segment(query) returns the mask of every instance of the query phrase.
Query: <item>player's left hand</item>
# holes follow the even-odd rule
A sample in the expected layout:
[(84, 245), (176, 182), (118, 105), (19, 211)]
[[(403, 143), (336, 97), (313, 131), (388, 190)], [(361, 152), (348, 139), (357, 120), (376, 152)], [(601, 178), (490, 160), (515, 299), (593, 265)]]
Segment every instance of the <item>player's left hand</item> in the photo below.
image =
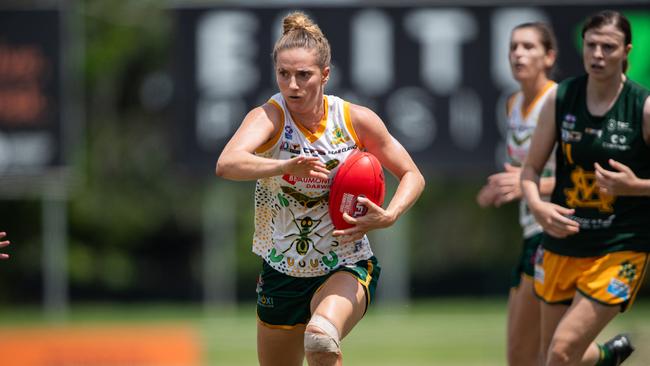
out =
[(594, 162), (596, 182), (599, 188), (600, 193), (615, 196), (631, 196), (641, 194), (641, 181), (629, 167), (612, 159), (609, 159), (609, 164), (615, 171), (606, 170), (597, 163)]
[(483, 186), (478, 193), (476, 197), (476, 201), (480, 207), (485, 208), (495, 205), (495, 201), (498, 195), (496, 187), (488, 183)]
[(366, 215), (355, 218), (346, 213), (343, 214), (343, 219), (348, 223), (354, 225), (353, 227), (342, 230), (334, 230), (333, 235), (338, 238), (344, 243), (354, 242), (360, 240), (368, 232), (375, 229), (384, 228), (390, 226), (395, 222), (396, 218), (392, 216), (384, 209), (365, 197), (358, 197), (357, 202), (367, 207)]
[(508, 163), (505, 163), (503, 172), (491, 175), (488, 179), (489, 184), (495, 187), (496, 195), (494, 202), (495, 207), (499, 207), (516, 199), (521, 198), (522, 194), (520, 186), (521, 167), (516, 167)]

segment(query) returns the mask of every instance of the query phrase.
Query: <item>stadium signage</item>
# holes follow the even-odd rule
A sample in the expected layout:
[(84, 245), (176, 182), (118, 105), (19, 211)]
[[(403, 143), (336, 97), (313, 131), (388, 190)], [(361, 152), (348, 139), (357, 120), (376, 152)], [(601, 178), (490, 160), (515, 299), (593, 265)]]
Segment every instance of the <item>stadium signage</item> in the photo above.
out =
[[(333, 56), (331, 77), (325, 92), (371, 108), (381, 116), (391, 132), (411, 153), (425, 172), (450, 175), (483, 174), (498, 167), (505, 158), (505, 100), (517, 88), (511, 76), (507, 59), (510, 30), (522, 22), (539, 20), (550, 23), (558, 35), (560, 47), (557, 80), (583, 71), (576, 40), (578, 28), (587, 15), (601, 9), (593, 6), (504, 7), (474, 6), (390, 6), (366, 8), (335, 3), (327, 7), (302, 7), (321, 27), (331, 43)], [(262, 104), (277, 92), (271, 57), (272, 47), (280, 32), (280, 19), (293, 9), (267, 5), (258, 7), (234, 5), (175, 9), (177, 39), (174, 77), (177, 88), (176, 118), (181, 123), (193, 122), (193, 128), (182, 128), (181, 157), (183, 164), (198, 167), (200, 171), (211, 172), (216, 156), (251, 107)], [(624, 5), (621, 10), (643, 15), (649, 23), (650, 16), (637, 5)]]
[(62, 164), (61, 148), (62, 134), (62, 124), (60, 114), (60, 61), (60, 15), (58, 10), (0, 10), (0, 174), (8, 174), (39, 173), (48, 168)]

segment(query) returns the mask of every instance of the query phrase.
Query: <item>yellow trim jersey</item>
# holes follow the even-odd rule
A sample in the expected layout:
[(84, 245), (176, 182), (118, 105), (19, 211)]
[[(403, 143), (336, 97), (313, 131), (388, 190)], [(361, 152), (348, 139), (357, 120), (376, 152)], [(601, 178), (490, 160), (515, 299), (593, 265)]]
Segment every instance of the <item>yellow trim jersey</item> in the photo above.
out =
[[(538, 122), (540, 112), (548, 95), (555, 89), (557, 84), (555, 82), (549, 81), (539, 93), (528, 107), (524, 109), (524, 94), (520, 91), (513, 95), (508, 106), (508, 126), (506, 142), (508, 158), (513, 165), (518, 166), (522, 166), (528, 153), (533, 133)], [(523, 234), (524, 238), (528, 238), (534, 235), (542, 232), (542, 227), (536, 222), (527, 205), (523, 197), (519, 204), (519, 220), (523, 230)], [(545, 166), (542, 177), (554, 176), (554, 159), (552, 156)], [(541, 197), (547, 201), (551, 198), (550, 196)]]
[(256, 151), (256, 155), (276, 159), (289, 159), (299, 155), (318, 156), (330, 171), (329, 179), (305, 178), (298, 177), (288, 174), (257, 180), (255, 195), (255, 230), (253, 242), (253, 252), (260, 256), (274, 269), (288, 275), (298, 277), (312, 277), (324, 275), (336, 268), (370, 258), (373, 254), (367, 237), (354, 243), (342, 243), (332, 235), (334, 228), (328, 212), (328, 201), (331, 181), (339, 166), (351, 154), (362, 147), (352, 126), (349, 110), (349, 103), (335, 96), (324, 96), (324, 116), (316, 132), (312, 133), (292, 117), (281, 94), (277, 93), (267, 102), (282, 111), (283, 121), (277, 135)]
[(627, 78), (616, 100), (609, 110), (601, 116), (592, 115), (587, 106), (587, 94), (588, 74), (568, 79), (559, 84), (557, 91), (555, 123), (557, 144), (556, 151), (556, 183), (552, 196), (552, 203), (576, 210), (574, 214), (567, 217), (581, 224), (579, 233), (562, 238), (546, 236), (543, 241), (544, 248), (557, 254), (580, 257), (596, 256), (618, 251), (631, 251), (650, 252), (650, 196), (613, 196), (601, 192), (598, 186), (594, 169), (595, 162), (610, 171), (617, 171), (608, 162), (612, 159), (628, 167), (641, 179), (650, 179), (650, 145), (644, 140), (643, 125), (643, 114), (645, 102), (650, 96), (650, 90)]

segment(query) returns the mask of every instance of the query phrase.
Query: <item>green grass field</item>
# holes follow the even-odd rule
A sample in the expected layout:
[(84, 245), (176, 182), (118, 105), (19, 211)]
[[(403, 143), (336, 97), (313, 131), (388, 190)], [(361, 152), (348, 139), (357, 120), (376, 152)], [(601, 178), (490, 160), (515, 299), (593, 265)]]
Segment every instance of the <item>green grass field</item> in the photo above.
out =
[[(505, 365), (504, 349), (505, 321), (505, 300), (456, 299), (452, 300), (420, 301), (408, 306), (375, 306), (343, 342), (344, 360), (347, 365), (369, 366), (394, 365), (406, 366), (433, 365), (458, 366), (488, 366)], [(161, 324), (174, 323), (189, 324), (197, 329), (201, 337), (208, 365), (256, 365), (254, 306), (244, 305), (234, 309), (215, 309), (205, 313), (200, 307), (103, 305), (73, 307), (67, 322), (73, 325), (134, 323), (145, 324)], [(650, 366), (650, 300), (641, 298), (630, 312), (618, 317), (600, 336), (599, 341), (625, 330), (634, 334), (637, 350), (625, 366)], [(0, 328), (30, 327), (45, 324), (40, 313), (34, 309), (17, 310), (4, 308), (0, 310)]]

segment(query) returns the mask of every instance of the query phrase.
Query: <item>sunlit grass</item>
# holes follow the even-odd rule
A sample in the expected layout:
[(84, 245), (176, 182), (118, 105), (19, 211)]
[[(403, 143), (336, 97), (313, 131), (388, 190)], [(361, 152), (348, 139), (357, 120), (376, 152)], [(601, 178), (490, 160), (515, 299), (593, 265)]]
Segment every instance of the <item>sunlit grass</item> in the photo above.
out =
[[(346, 365), (373, 366), (390, 365), (413, 366), (419, 365), (476, 366), (505, 365), (505, 299), (454, 299), (444, 300), (417, 301), (410, 305), (380, 305), (373, 307), (362, 321), (343, 342), (344, 359)], [(256, 365), (255, 334), (255, 310), (253, 305), (241, 305), (237, 308), (204, 310), (201, 306), (147, 305), (112, 305), (97, 305), (73, 306), (64, 322), (51, 322), (36, 308), (0, 308), (0, 328), (98, 324), (188, 324), (196, 329), (200, 336), (208, 365)], [(626, 366), (648, 366), (650, 358), (650, 349), (643, 345), (650, 345), (650, 301), (641, 298), (630, 311), (620, 316), (604, 331), (599, 340), (603, 340), (621, 331), (633, 332), (638, 348)]]

